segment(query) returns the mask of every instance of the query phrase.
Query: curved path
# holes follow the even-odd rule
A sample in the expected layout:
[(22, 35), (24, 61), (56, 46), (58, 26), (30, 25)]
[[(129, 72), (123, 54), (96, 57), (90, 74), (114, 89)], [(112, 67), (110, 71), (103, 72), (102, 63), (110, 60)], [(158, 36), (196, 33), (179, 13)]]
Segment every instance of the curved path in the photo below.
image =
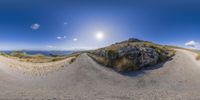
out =
[(45, 99), (54, 100), (200, 100), (200, 62), (195, 61), (195, 54), (189, 51), (181, 50), (177, 50), (177, 52), (173, 59), (165, 63), (140, 71), (127, 73), (123, 75), (116, 72), (110, 69), (104, 67), (98, 64), (85, 54), (82, 54), (74, 63), (69, 66), (65, 66), (62, 70), (60, 70), (41, 76), (31, 76), (11, 70), (6, 64), (0, 63), (0, 99), (23, 99), (28, 100), (32, 99), (37, 100)]
[(0, 56), (0, 62), (2, 62), (6, 64), (8, 64), (6, 65), (10, 67), (2, 67), (5, 68), (10, 68), (10, 70), (6, 69), (7, 71), (14, 70), (19, 72), (17, 73), (22, 73), (26, 74), (37, 75), (39, 76), (44, 75), (48, 73), (62, 69), (64, 68), (62, 67), (68, 66), (71, 62), (72, 64), (72, 60), (76, 59), (76, 56), (72, 56), (65, 59), (53, 62), (37, 63), (28, 62), (24, 62), (14, 59), (2, 56)]

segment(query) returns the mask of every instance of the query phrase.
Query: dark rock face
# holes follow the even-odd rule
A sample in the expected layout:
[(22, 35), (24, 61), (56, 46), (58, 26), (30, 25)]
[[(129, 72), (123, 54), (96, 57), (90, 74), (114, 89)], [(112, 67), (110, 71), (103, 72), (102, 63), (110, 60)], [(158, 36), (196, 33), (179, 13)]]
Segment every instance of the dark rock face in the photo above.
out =
[(109, 60), (112, 61), (116, 59), (119, 59), (124, 57), (129, 60), (135, 63), (140, 68), (144, 66), (156, 64), (157, 63), (159, 58), (159, 54), (154, 49), (147, 47), (142, 47), (133, 46), (129, 46), (121, 48), (116, 51), (108, 50), (102, 50), (104, 49), (98, 50), (95, 52), (93, 53), (99, 56), (104, 57)]
[[(122, 67), (122, 70), (134, 70), (142, 68), (146, 66), (158, 64), (157, 63), (160, 61), (166, 60), (170, 51), (163, 46), (154, 44), (150, 42), (143, 41), (138, 39), (131, 38), (131, 39), (115, 44), (108, 47), (103, 48), (90, 52), (93, 54), (106, 59), (108, 63), (104, 64), (106, 65), (114, 67), (119, 68), (120, 71)], [(148, 42), (148, 45), (145, 45), (145, 43), (147, 44)]]

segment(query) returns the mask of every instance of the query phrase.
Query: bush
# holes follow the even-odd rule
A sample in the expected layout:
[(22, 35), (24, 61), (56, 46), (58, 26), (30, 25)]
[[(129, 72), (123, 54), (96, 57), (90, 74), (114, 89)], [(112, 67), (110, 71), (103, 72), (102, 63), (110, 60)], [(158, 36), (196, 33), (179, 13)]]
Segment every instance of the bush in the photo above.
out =
[(196, 60), (200, 60), (200, 54), (199, 52), (196, 58)]
[(75, 58), (72, 58), (69, 63), (70, 64), (71, 64), (76, 60), (76, 56)]

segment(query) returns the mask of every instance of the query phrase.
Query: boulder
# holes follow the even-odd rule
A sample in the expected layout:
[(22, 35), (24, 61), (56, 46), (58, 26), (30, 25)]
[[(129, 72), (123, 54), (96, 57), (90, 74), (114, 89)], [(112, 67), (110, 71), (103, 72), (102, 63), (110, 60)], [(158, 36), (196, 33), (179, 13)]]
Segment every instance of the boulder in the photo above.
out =
[[(151, 43), (151, 42), (146, 42), (138, 39), (132, 38), (130, 38), (130, 39), (107, 47), (96, 50), (93, 52), (92, 53), (96, 55), (104, 58), (108, 60), (105, 61), (109, 61), (109, 64), (104, 64), (111, 66), (115, 68), (115, 67), (119, 68), (124, 67), (126, 68), (122, 70), (132, 69), (131, 70), (139, 69), (148, 66), (157, 64), (158, 62), (166, 60), (167, 57), (168, 59), (169, 50), (163, 46)], [(148, 45), (144, 45), (147, 44), (148, 43)], [(113, 65), (108, 65), (111, 64)]]

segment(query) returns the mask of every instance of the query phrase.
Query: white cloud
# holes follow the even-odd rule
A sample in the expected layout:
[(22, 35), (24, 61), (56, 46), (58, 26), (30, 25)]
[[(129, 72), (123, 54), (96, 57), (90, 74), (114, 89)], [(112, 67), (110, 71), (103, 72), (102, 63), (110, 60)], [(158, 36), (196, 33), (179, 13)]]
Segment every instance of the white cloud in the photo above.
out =
[(36, 30), (40, 28), (40, 24), (34, 23), (36, 24), (32, 24), (31, 27), (31, 29)]
[(75, 42), (79, 40), (76, 38), (74, 38), (73, 41), (75, 41)]
[(187, 46), (190, 47), (195, 47), (198, 43), (192, 40), (193, 41), (190, 41), (184, 44)]
[(57, 39), (62, 39), (62, 37), (58, 36)]
[(199, 43), (192, 40), (193, 41), (190, 41), (186, 43), (184, 44), (189, 47), (196, 48), (198, 47)]
[(66, 36), (57, 36), (57, 39), (62, 40), (62, 39), (66, 39)]

